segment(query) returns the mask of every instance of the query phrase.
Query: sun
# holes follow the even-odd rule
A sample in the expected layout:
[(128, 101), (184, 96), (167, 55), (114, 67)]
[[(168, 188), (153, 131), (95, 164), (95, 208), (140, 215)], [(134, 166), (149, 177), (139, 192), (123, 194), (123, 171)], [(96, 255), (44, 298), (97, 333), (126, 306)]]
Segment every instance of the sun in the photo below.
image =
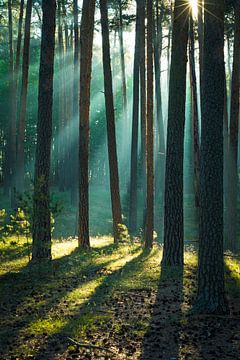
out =
[(192, 9), (193, 18), (196, 19), (197, 19), (198, 13), (198, 0), (189, 0), (190, 5)]

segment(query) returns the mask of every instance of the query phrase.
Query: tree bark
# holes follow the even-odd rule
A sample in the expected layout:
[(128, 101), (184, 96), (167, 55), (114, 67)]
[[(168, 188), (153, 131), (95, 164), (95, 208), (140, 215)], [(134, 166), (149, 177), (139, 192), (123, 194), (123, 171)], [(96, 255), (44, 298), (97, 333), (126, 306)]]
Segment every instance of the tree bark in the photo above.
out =
[(65, 70), (64, 51), (63, 26), (62, 4), (61, 0), (57, 0), (57, 5), (58, 30), (58, 45), (59, 67), (59, 112), (58, 135), (58, 180), (59, 190), (63, 192), (65, 189), (65, 150), (66, 146), (65, 141), (65, 122), (66, 118), (65, 89), (65, 78), (64, 74)]
[(53, 84), (54, 64), (55, 34), (56, 0), (42, 0), (42, 33), (40, 61), (39, 82), (38, 107), (37, 140), (34, 185), (33, 208), (33, 237), (32, 260), (34, 261), (51, 260), (51, 221), (50, 204), (49, 187), (50, 167), (51, 149), (52, 127)]
[(30, 37), (31, 22), (32, 8), (32, 0), (28, 0), (26, 8), (25, 26), (24, 37), (23, 55), (22, 64), (22, 80), (20, 100), (19, 124), (18, 128), (17, 157), (17, 177), (16, 188), (18, 192), (22, 193), (24, 190), (25, 163), (24, 149), (25, 137), (26, 118), (27, 104), (28, 80), (29, 70), (29, 59)]
[(228, 236), (227, 243), (229, 249), (235, 252), (237, 249), (237, 205), (238, 169), (238, 139), (239, 117), (239, 99), (240, 91), (239, 93), (240, 77), (240, 0), (235, 0), (235, 26), (234, 39), (233, 62), (232, 70), (231, 93), (230, 118), (229, 150), (228, 185), (228, 205), (227, 209), (228, 213), (228, 221), (227, 223), (228, 229), (227, 238)]
[(202, 110), (202, 102), (203, 94), (202, 90), (203, 84), (202, 86), (203, 79), (202, 81), (203, 75), (203, 40), (204, 36), (203, 29), (203, 0), (198, 0), (198, 34), (199, 52), (199, 57), (200, 83), (200, 107)]
[(92, 52), (93, 44), (94, 24), (95, 0), (83, 0), (81, 25), (80, 34), (80, 93), (79, 108), (80, 126), (79, 130), (80, 134), (79, 159), (79, 215), (78, 238), (79, 247), (87, 250), (90, 246), (89, 233), (89, 134), (90, 98), (91, 73), (92, 71)]
[(123, 119), (127, 120), (127, 90), (126, 79), (125, 60), (124, 50), (123, 39), (123, 27), (122, 8), (122, 2), (123, 1), (119, 0), (119, 24), (118, 33), (119, 37), (120, 53), (121, 72), (122, 82), (122, 97), (123, 115)]
[(173, 27), (172, 47), (172, 51), (170, 75), (169, 96), (168, 121), (167, 140), (166, 172), (165, 179), (165, 197), (164, 230), (164, 244), (162, 266), (183, 266), (183, 171), (184, 137), (185, 115), (186, 85), (186, 67), (187, 59), (188, 23), (189, 11), (188, 6), (184, 0), (175, 0)]
[(154, 35), (154, 56), (155, 78), (155, 83), (156, 105), (156, 127), (157, 131), (156, 138), (156, 168), (155, 172), (156, 176), (155, 182), (156, 196), (155, 194), (156, 200), (160, 202), (160, 196), (164, 189), (164, 183), (165, 161), (165, 143), (163, 118), (162, 107), (161, 82), (161, 66), (162, 44), (162, 31), (163, 9), (162, 5), (159, 7), (159, 0), (156, 0), (156, 21)]
[(140, 58), (139, 49), (139, 33), (141, 29), (140, 26), (140, 0), (137, 0), (136, 20), (135, 43), (134, 61), (133, 76), (133, 101), (132, 124), (132, 132), (131, 155), (130, 183), (129, 215), (129, 230), (131, 234), (135, 234), (137, 230), (137, 188), (138, 156), (138, 139), (139, 117), (139, 80), (140, 76), (139, 71)]
[(113, 99), (112, 78), (110, 55), (109, 30), (108, 23), (108, 19), (107, 0), (100, 0), (101, 23), (102, 31), (102, 46), (103, 60), (104, 82), (105, 105), (106, 109), (107, 128), (108, 150), (109, 163), (110, 177), (110, 181), (111, 199), (112, 207), (113, 229), (114, 241), (116, 244), (120, 240), (119, 225), (122, 224), (121, 205), (120, 197), (119, 180), (118, 165), (117, 152), (116, 137), (115, 126), (114, 103)]
[[(14, 198), (14, 187), (15, 183), (14, 179), (15, 175), (16, 159), (16, 120), (13, 107), (12, 101), (14, 98), (14, 61), (13, 56), (14, 58), (13, 43), (13, 30), (12, 7), (12, 0), (8, 0), (8, 39), (9, 61), (9, 96), (10, 100), (9, 107), (9, 115), (10, 119), (9, 123), (7, 127), (7, 139), (5, 159), (5, 179), (4, 183), (5, 193), (8, 194), (10, 189), (11, 200)], [(13, 201), (11, 201), (12, 205), (13, 205)]]
[(154, 171), (153, 142), (154, 144), (153, 135), (153, 23), (154, 25), (153, 16), (153, 0), (147, 0), (147, 134), (146, 139), (147, 173), (147, 205), (145, 237), (145, 248), (151, 249), (153, 245), (154, 216)]
[[(145, 9), (146, 3), (145, 5), (145, 0), (141, 0), (139, 4), (139, 44), (140, 78), (140, 99), (141, 97), (140, 106), (141, 133), (141, 185), (142, 193), (146, 195), (146, 62), (145, 60), (146, 56), (145, 45), (146, 41), (145, 40), (145, 13), (146, 13)], [(145, 214), (146, 210), (145, 199), (144, 200), (143, 228), (145, 227)]]
[(210, 2), (205, 2), (204, 7), (204, 43), (203, 66), (203, 91), (201, 139), (200, 200), (201, 207), (200, 214), (199, 239), (198, 293), (195, 309), (198, 313), (206, 313), (223, 314), (228, 312), (228, 308), (224, 288), (223, 233), (223, 126), (224, 104), (224, 0), (215, 0)]
[(200, 204), (199, 205), (200, 197), (200, 159), (199, 136), (199, 118), (198, 109), (197, 86), (196, 74), (195, 63), (195, 41), (194, 37), (193, 18), (191, 13), (190, 18), (189, 41), (189, 55), (190, 77), (191, 86), (192, 108), (192, 128), (193, 148), (194, 170), (194, 179), (195, 201), (195, 205), (197, 209), (199, 208)]
[[(74, 26), (74, 67), (73, 90), (73, 116), (71, 128), (71, 134), (72, 139), (75, 139), (77, 131), (77, 140), (79, 135), (78, 132), (79, 130), (77, 126), (77, 120), (79, 117), (79, 103), (78, 99), (79, 93), (79, 83), (77, 80), (79, 77), (79, 39), (78, 16), (78, 0), (74, 0), (73, 4)], [(72, 175), (71, 198), (71, 202), (73, 205), (77, 205), (78, 191), (77, 185), (78, 183), (78, 178), (79, 170), (78, 172), (77, 150), (76, 146), (72, 146)]]

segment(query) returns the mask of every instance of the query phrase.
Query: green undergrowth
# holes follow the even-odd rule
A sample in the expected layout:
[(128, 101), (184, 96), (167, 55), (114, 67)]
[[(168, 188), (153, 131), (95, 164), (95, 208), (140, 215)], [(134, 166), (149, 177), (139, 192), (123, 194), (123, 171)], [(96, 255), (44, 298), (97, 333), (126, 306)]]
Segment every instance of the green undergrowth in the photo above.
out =
[[(72, 338), (81, 340), (87, 338), (89, 332), (96, 331), (99, 326), (113, 321), (111, 307), (113, 299), (117, 300), (121, 294), (137, 291), (157, 291), (160, 277), (160, 265), (162, 253), (162, 246), (155, 245), (151, 252), (143, 250), (141, 242), (136, 241), (123, 243), (118, 246), (114, 245), (111, 237), (96, 237), (91, 240), (92, 249), (88, 252), (80, 252), (77, 248), (77, 240), (53, 241), (53, 260), (51, 264), (46, 264), (42, 266), (29, 264), (28, 255), (28, 249), (24, 238), (20, 238), (19, 243), (15, 238), (8, 239), (6, 243), (0, 243), (0, 350), (0, 358), (6, 358), (10, 354), (24, 359), (28, 356), (36, 356), (43, 342), (45, 347), (54, 336), (60, 336), (64, 339)], [(227, 275), (227, 291), (234, 294), (240, 293), (240, 264), (238, 260), (228, 257), (226, 261)], [(192, 272), (196, 273), (197, 259), (196, 252), (189, 246), (185, 252), (185, 264), (183, 285), (186, 293), (191, 290), (190, 282)], [(149, 324), (147, 319), (136, 322), (134, 326), (134, 332), (138, 335), (143, 336), (147, 329)], [(116, 322), (112, 324), (114, 331), (120, 331), (123, 324)], [(170, 279), (173, 274), (168, 274)]]

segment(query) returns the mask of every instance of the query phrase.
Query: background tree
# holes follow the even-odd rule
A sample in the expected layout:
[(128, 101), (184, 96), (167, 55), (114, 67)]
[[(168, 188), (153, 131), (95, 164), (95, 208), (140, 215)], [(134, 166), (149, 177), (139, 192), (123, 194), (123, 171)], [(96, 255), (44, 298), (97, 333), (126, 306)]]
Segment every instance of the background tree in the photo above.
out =
[(26, 7), (25, 27), (24, 34), (24, 41), (22, 63), (22, 80), (20, 101), (19, 118), (18, 130), (17, 153), (17, 176), (16, 187), (19, 192), (23, 192), (24, 190), (25, 163), (24, 158), (25, 129), (26, 125), (27, 98), (28, 85), (29, 67), (29, 62), (30, 40), (31, 21), (32, 11), (32, 0), (28, 0)]
[(153, 27), (154, 23), (153, 16), (153, 0), (147, 0), (147, 124), (146, 149), (147, 155), (146, 159), (147, 163), (147, 206), (145, 237), (145, 244), (146, 248), (152, 248), (153, 244), (154, 217), (154, 173), (153, 138)]
[(103, 59), (104, 81), (104, 87), (105, 101), (107, 124), (108, 150), (110, 178), (111, 199), (112, 207), (113, 228), (114, 242), (117, 243), (120, 237), (119, 230), (119, 226), (122, 222), (121, 206), (119, 184), (118, 164), (117, 153), (116, 138), (115, 127), (114, 104), (113, 99), (112, 80), (109, 36), (108, 21), (107, 0), (100, 0), (101, 23), (102, 29), (102, 45)]

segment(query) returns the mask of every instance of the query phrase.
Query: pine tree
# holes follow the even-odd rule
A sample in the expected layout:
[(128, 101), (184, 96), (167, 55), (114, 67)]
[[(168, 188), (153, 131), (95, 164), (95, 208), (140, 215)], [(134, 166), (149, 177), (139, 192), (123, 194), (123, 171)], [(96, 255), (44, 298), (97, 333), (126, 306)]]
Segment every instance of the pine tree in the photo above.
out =
[(224, 101), (224, 0), (212, 0), (214, 1), (204, 3), (204, 41), (203, 64), (203, 90), (202, 109), (201, 144), (200, 154), (201, 158), (200, 171), (200, 206), (199, 245), (198, 286), (198, 293), (195, 311), (202, 313), (206, 313), (223, 314), (228, 312), (228, 308), (224, 290), (224, 272), (223, 249), (223, 123)]
[(81, 25), (80, 34), (80, 101), (79, 105), (80, 119), (80, 130), (79, 162), (80, 171), (79, 184), (79, 213), (78, 236), (79, 247), (87, 249), (90, 247), (89, 232), (89, 134), (89, 121), (90, 99), (90, 89), (92, 65), (92, 49), (93, 45), (94, 23), (95, 0), (83, 0)]
[(164, 232), (164, 244), (162, 266), (183, 266), (183, 167), (185, 112), (186, 86), (186, 73), (187, 53), (189, 9), (185, 0), (175, 0), (172, 41), (172, 50), (170, 76), (167, 138), (166, 170), (165, 179)]
[(35, 167), (34, 186), (33, 209), (33, 237), (32, 260), (35, 261), (47, 260), (51, 259), (51, 222), (50, 203), (49, 188), (50, 166), (51, 145), (52, 131), (52, 116), (53, 94), (54, 55), (55, 45), (55, 36), (56, 0), (42, 0), (42, 33), (40, 61), (39, 80), (38, 107), (37, 139)]

